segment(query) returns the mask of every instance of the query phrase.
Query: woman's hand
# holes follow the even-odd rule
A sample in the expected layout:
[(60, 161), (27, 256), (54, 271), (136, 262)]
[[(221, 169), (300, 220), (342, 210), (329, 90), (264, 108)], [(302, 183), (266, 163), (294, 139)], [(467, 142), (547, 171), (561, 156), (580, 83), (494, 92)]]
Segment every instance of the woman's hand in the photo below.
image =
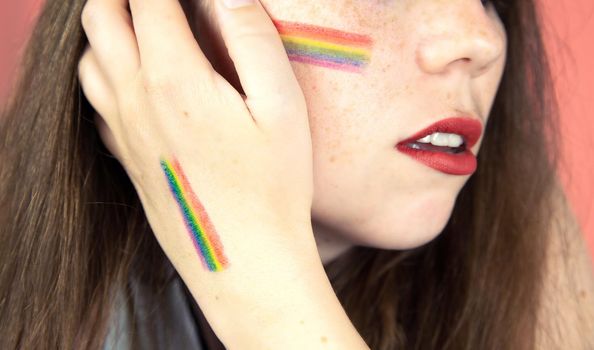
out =
[(313, 193), (312, 150), (305, 100), (274, 24), (259, 3), (236, 9), (225, 8), (219, 0), (214, 3), (220, 29), (246, 95), (242, 95), (214, 70), (196, 42), (180, 5), (176, 0), (130, 0), (131, 15), (127, 9), (127, 0), (89, 0), (82, 13), (82, 23), (90, 43), (79, 62), (79, 76), (85, 95), (100, 116), (95, 117), (103, 142), (125, 168), (139, 195), (151, 226), (161, 246), (187, 285), (218, 336), (230, 348), (316, 348), (321, 338), (343, 349), (365, 347), (340, 305), (324, 273), (313, 236), (310, 213)]
[[(79, 73), (85, 95), (102, 118), (96, 118), (102, 137), (108, 147), (125, 168), (146, 206), (160, 211), (165, 203), (173, 202), (160, 161), (177, 159), (199, 199), (214, 222), (227, 221), (276, 225), (309, 224), (313, 188), (311, 143), (305, 99), (293, 72), (280, 38), (271, 20), (259, 4), (232, 10), (216, 6), (222, 34), (247, 96), (243, 97), (220, 75), (214, 70), (196, 42), (178, 1), (130, 1), (132, 16), (128, 13), (126, 0), (90, 0), (83, 10), (82, 22), (90, 43), (81, 59)], [(287, 237), (291, 243), (303, 237)], [(276, 241), (282, 237), (267, 237)], [(178, 213), (171, 221), (181, 218)]]

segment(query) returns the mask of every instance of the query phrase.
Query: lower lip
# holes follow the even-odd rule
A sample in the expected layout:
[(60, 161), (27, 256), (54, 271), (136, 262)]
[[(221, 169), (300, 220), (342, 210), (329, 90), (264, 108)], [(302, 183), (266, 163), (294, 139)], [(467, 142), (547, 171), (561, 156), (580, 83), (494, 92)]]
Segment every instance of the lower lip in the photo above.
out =
[(477, 165), (477, 160), (475, 155), (468, 149), (463, 152), (455, 154), (443, 152), (437, 152), (415, 149), (411, 148), (404, 144), (399, 144), (395, 147), (401, 152), (408, 155), (422, 163), (432, 168), (447, 174), (454, 175), (471, 175), (476, 171)]

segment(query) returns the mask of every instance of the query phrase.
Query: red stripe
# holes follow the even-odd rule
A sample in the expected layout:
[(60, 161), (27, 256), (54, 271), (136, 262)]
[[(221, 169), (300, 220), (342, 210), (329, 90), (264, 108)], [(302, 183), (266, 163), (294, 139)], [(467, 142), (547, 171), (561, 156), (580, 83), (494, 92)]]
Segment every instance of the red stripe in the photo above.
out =
[(357, 34), (329, 28), (294, 22), (276, 20), (272, 20), (277, 28), (278, 32), (283, 35), (299, 36), (342, 44), (353, 46), (371, 46), (372, 40), (369, 36), (365, 35)]

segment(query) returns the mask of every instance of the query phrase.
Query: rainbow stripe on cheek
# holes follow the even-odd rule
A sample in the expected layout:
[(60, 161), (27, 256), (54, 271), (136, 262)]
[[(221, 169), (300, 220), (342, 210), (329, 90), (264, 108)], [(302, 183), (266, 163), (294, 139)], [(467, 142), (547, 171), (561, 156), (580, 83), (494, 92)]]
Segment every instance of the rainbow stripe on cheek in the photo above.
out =
[(370, 54), (373, 43), (372, 39), (368, 36), (327, 28), (306, 24), (277, 20), (273, 20), (282, 40), (290, 60), (293, 61), (311, 64), (327, 68), (360, 73), (367, 64), (370, 58)]
[(224, 255), (222, 243), (220, 241), (218, 235), (203, 206), (198, 199), (192, 189), (177, 159), (173, 158), (171, 161), (161, 158), (160, 163), (169, 184), (170, 189), (181, 210), (183, 218), (191, 238), (205, 268), (211, 271), (222, 271), (229, 265), (228, 260)]

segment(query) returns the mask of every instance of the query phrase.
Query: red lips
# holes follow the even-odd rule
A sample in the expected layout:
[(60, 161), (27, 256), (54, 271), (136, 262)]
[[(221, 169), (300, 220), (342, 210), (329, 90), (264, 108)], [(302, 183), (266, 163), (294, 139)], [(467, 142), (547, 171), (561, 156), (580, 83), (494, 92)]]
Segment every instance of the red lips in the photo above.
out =
[[(470, 150), (480, 138), (483, 129), (482, 124), (478, 119), (466, 117), (453, 117), (445, 119), (433, 124), (410, 137), (398, 143), (396, 147), (399, 151), (408, 155), (426, 165), (437, 170), (447, 174), (458, 175), (470, 175), (476, 171), (477, 163), (476, 157)], [(459, 153), (448, 153), (444, 151), (432, 151), (413, 148), (412, 145), (417, 140), (436, 132), (459, 134), (464, 140), (464, 150)]]

